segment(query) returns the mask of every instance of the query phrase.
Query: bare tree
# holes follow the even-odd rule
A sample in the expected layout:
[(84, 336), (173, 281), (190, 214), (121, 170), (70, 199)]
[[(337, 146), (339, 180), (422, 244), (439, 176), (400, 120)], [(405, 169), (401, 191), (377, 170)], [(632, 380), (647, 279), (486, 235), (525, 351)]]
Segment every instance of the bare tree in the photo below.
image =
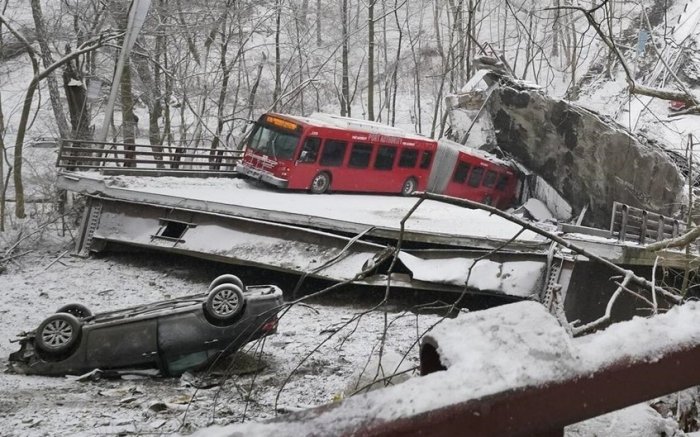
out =
[(4, 164), (7, 158), (7, 153), (4, 140), (5, 136), (4, 115), (2, 108), (2, 99), (0, 94), (0, 232), (5, 231), (6, 200), (7, 180), (8, 182), (10, 175), (8, 171), (8, 180), (5, 179), (4, 168)]
[(368, 4), (368, 68), (367, 72), (368, 76), (367, 118), (372, 121), (375, 119), (374, 112), (374, 89), (375, 75), (374, 71), (375, 63), (374, 54), (375, 46), (375, 29), (374, 8), (377, 0), (370, 0)]
[[(563, 10), (576, 11), (582, 13), (590, 26), (594, 29), (596, 33), (601, 40), (611, 51), (620, 64), (625, 74), (628, 85), (629, 93), (649, 96), (667, 100), (675, 100), (685, 102), (690, 107), (676, 115), (691, 113), (700, 113), (700, 103), (693, 94), (689, 92), (683, 83), (675, 77), (675, 73), (671, 70), (671, 75), (676, 79), (676, 83), (681, 89), (681, 91), (648, 87), (637, 83), (633, 73), (612, 34), (612, 25), (608, 24), (607, 32), (603, 27), (600, 21), (595, 17), (596, 12), (607, 6), (607, 0), (589, 9), (578, 6), (560, 6), (556, 8), (546, 8), (546, 10), (558, 9)], [(645, 17), (645, 11), (641, 10), (641, 14)], [(652, 37), (652, 42), (651, 46), (655, 48)], [(661, 56), (660, 62), (665, 62)]]
[(342, 48), (341, 61), (342, 65), (341, 78), (342, 83), (341, 87), (340, 112), (342, 116), (351, 116), (350, 96), (349, 77), (349, 62), (348, 58), (349, 54), (348, 12), (348, 0), (341, 0), (341, 14), (340, 14), (342, 34), (341, 39)]
[[(44, 68), (47, 68), (54, 63), (52, 54), (48, 44), (49, 38), (44, 21), (43, 10), (42, 12), (40, 0), (31, 0), (31, 6), (37, 39), (40, 47), (40, 55)], [(51, 105), (59, 132), (60, 138), (69, 138), (71, 132), (68, 126), (62, 104), (57, 81), (54, 75), (50, 74), (46, 79), (48, 86)]]
[(25, 46), (32, 65), (34, 74), (28, 86), (26, 91), (19, 123), (17, 129), (14, 152), (13, 179), (15, 190), (16, 207), (15, 212), (16, 217), (25, 218), (24, 189), (22, 177), (23, 151), (24, 140), (34, 95), (41, 81), (57, 69), (74, 59), (84, 54), (92, 51), (100, 47), (106, 42), (119, 36), (119, 35), (100, 36), (89, 40), (79, 46), (77, 50), (66, 55), (43, 70), (39, 67), (39, 56), (25, 37), (12, 26), (4, 15), (0, 14), (0, 22)]

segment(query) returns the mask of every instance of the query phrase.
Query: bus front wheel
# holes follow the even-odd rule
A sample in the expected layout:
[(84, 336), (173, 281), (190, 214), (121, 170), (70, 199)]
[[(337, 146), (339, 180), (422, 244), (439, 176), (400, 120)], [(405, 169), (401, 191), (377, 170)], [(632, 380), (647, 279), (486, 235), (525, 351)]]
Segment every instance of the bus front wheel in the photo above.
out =
[(310, 191), (314, 194), (322, 194), (328, 191), (330, 187), (330, 178), (329, 174), (325, 172), (321, 172), (316, 175), (313, 179), (311, 183)]
[(416, 180), (412, 177), (409, 177), (404, 183), (402, 187), (401, 194), (405, 196), (411, 195), (416, 189), (417, 188), (417, 184)]

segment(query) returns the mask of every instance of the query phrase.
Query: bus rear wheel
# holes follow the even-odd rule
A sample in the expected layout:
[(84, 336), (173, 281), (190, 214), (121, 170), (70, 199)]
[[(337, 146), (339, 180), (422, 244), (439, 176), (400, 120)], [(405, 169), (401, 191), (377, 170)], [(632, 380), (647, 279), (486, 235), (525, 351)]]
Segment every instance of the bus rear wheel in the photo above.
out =
[(417, 183), (415, 179), (416, 178), (410, 177), (404, 183), (402, 187), (401, 194), (405, 196), (407, 196), (411, 194), (415, 191), (417, 187)]
[(322, 194), (328, 191), (330, 187), (330, 178), (329, 174), (325, 172), (321, 172), (316, 175), (312, 180), (310, 188), (310, 192), (314, 194)]

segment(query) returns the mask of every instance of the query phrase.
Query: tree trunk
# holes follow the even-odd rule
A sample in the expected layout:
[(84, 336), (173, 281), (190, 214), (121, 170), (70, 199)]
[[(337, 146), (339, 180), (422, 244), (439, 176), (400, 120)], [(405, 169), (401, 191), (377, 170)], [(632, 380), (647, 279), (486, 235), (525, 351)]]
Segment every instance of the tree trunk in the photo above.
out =
[(554, 10), (552, 11), (553, 17), (552, 45), (550, 55), (553, 57), (559, 57), (559, 43), (560, 21), (560, 10), (558, 9), (560, 5), (560, 0), (553, 0), (553, 6)]
[(249, 120), (253, 118), (257, 89), (259, 85), (261, 78), (263, 68), (264, 64), (264, 58), (263, 61), (259, 64), (257, 74), (254, 82), (251, 88), (248, 100), (249, 101), (248, 114), (248, 118)]
[[(173, 86), (172, 87), (173, 80), (171, 75), (167, 74), (164, 77), (164, 92), (162, 110), (163, 108), (163, 132), (159, 143), (163, 145), (164, 141), (170, 149), (173, 143), (172, 126), (170, 104)], [(157, 35), (156, 40), (156, 59), (162, 59), (161, 65), (163, 65), (164, 71), (169, 71), (169, 59), (167, 51), (167, 41), (164, 31), (160, 31)], [(165, 0), (159, 0), (159, 6), (158, 11), (160, 19), (165, 27), (168, 23), (167, 21), (168, 15), (164, 9), (165, 4)], [(156, 68), (156, 80), (160, 75), (160, 69)]]
[(5, 135), (4, 116), (1, 104), (2, 100), (0, 95), (0, 232), (4, 232), (5, 230), (6, 195), (6, 187), (4, 171), (4, 165), (6, 154), (6, 150), (4, 140)]
[(25, 218), (24, 199), (24, 190), (22, 176), (23, 145), (34, 93), (38, 85), (39, 81), (36, 75), (31, 81), (26, 92), (22, 111), (17, 129), (13, 163), (13, 179), (15, 191), (15, 216), (18, 218)]
[(374, 121), (374, 55), (375, 41), (374, 18), (374, 12), (375, 0), (370, 0), (368, 7), (368, 96), (367, 100), (368, 110), (367, 117), (369, 121)]
[[(220, 68), (223, 74), (217, 105), (217, 124), (215, 134), (211, 144), (211, 149), (217, 149), (221, 141), (220, 138), (222, 134), (224, 122), (223, 111), (225, 105), (225, 101), (228, 90), (228, 86), (230, 77), (231, 67), (226, 61), (229, 41), (228, 37), (222, 32), (221, 36), (222, 38), (220, 58)], [(225, 29), (225, 24), (221, 26)]]
[[(31, 0), (31, 6), (37, 39), (40, 47), (40, 54), (44, 68), (47, 68), (54, 63), (48, 43), (48, 37), (44, 22), (43, 14), (39, 0)], [(70, 137), (70, 132), (61, 101), (58, 84), (55, 76), (52, 74), (47, 77), (50, 101), (61, 139)]]
[(275, 48), (275, 84), (273, 94), (273, 110), (277, 110), (277, 101), (281, 92), (281, 62), (280, 43), (281, 21), (281, 6), (282, 0), (276, 0), (276, 13)]
[(120, 85), (122, 112), (122, 130), (124, 146), (126, 152), (124, 156), (125, 160), (124, 167), (135, 167), (135, 155), (133, 152), (135, 149), (136, 128), (137, 122), (133, 109), (134, 103), (131, 82), (131, 70), (130, 61), (127, 59), (125, 63)]
[(342, 0), (341, 12), (342, 30), (342, 61), (341, 110), (341, 116), (351, 116), (350, 101), (349, 74), (349, 62), (348, 58), (349, 54), (348, 15), (348, 0)]
[(394, 14), (397, 27), (399, 34), (398, 45), (392, 75), (393, 92), (390, 110), (391, 112), (391, 119), (390, 123), (393, 127), (395, 125), (396, 111), (396, 102), (398, 87), (398, 70), (400, 62), (403, 34), (403, 29), (398, 17), (398, 0), (394, 0)]
[[(162, 109), (160, 91), (160, 75), (158, 71), (159, 66), (154, 66), (155, 74), (152, 74), (150, 64), (147, 58), (140, 55), (135, 55), (132, 60), (134, 64), (136, 71), (144, 87), (144, 91), (142, 98), (147, 106), (149, 111), (149, 118), (148, 122), (149, 130), (149, 141), (152, 152), (163, 152), (162, 141), (158, 119), (162, 116)], [(162, 155), (154, 155), (152, 159), (159, 160), (163, 160)], [(157, 168), (163, 168), (163, 163), (157, 163)], [(156, 43), (156, 57), (159, 48)], [(141, 39), (142, 46), (146, 42)]]
[(69, 62), (64, 69), (62, 74), (64, 91), (67, 99), (71, 125), (71, 135), (64, 138), (72, 137), (76, 139), (85, 140), (89, 140), (91, 136), (89, 128), (89, 124), (91, 117), (90, 110), (87, 103), (86, 91), (85, 86), (71, 85), (71, 82), (75, 83), (84, 81), (78, 70), (77, 62), (74, 64)]
[(320, 47), (322, 44), (321, 18), (321, 0), (317, 0), (316, 7), (316, 45)]

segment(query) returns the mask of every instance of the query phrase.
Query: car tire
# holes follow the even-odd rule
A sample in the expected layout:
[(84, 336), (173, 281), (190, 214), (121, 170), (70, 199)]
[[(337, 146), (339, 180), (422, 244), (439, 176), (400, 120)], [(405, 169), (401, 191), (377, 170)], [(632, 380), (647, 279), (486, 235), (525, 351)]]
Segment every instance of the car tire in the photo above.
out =
[(310, 186), (310, 192), (313, 194), (321, 194), (325, 193), (329, 190), (331, 181), (330, 176), (327, 172), (319, 172), (313, 179)]
[(231, 274), (225, 274), (219, 276), (212, 281), (208, 288), (208, 293), (220, 284), (230, 283), (235, 285), (243, 291), (246, 290), (242, 281), (238, 276)]
[(402, 186), (401, 193), (404, 196), (408, 196), (415, 192), (417, 185), (416, 179), (412, 177), (408, 177)]
[(84, 305), (77, 303), (72, 303), (63, 306), (58, 309), (55, 313), (67, 313), (72, 315), (79, 319), (82, 319), (90, 317), (94, 314)]
[(214, 321), (221, 323), (232, 323), (242, 312), (245, 305), (245, 298), (241, 289), (236, 285), (229, 283), (225, 283), (217, 286), (210, 291), (204, 306), (207, 316)]
[(35, 340), (35, 346), (41, 351), (51, 355), (60, 355), (70, 351), (77, 342), (80, 336), (81, 330), (81, 323), (74, 315), (67, 313), (57, 313), (48, 317), (41, 323), (36, 331)]

